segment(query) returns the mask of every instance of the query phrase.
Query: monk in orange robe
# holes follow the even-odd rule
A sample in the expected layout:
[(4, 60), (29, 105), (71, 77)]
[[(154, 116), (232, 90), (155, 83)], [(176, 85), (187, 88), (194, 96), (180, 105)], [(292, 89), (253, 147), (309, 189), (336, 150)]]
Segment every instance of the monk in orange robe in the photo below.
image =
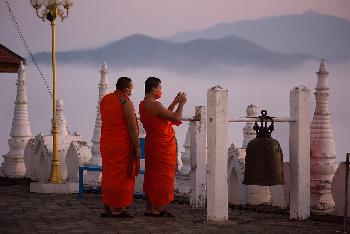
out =
[[(158, 100), (162, 95), (162, 88), (160, 79), (153, 77), (149, 77), (145, 83), (145, 97), (139, 106), (140, 118), (146, 132), (145, 143), (145, 169), (143, 189), (147, 200), (147, 205), (145, 215), (159, 217), (173, 217), (175, 216), (163, 208), (174, 199), (174, 182), (176, 162), (176, 145), (175, 132), (172, 126), (173, 124), (177, 125), (181, 124), (181, 119), (183, 107), (187, 100), (185, 93), (181, 92), (176, 96), (170, 106), (166, 109)], [(176, 112), (173, 111), (177, 105)]]
[(117, 80), (116, 89), (113, 93), (105, 95), (100, 102), (100, 110), (102, 122), (100, 144), (100, 149), (102, 160), (102, 201), (104, 205), (104, 213), (101, 214), (101, 217), (117, 217), (130, 218), (134, 216), (126, 210), (132, 202), (135, 183), (135, 177), (138, 173), (134, 168), (139, 168), (139, 164), (140, 151), (138, 133), (138, 125), (133, 104), (129, 98), (133, 87), (131, 79), (127, 77), (122, 77)]

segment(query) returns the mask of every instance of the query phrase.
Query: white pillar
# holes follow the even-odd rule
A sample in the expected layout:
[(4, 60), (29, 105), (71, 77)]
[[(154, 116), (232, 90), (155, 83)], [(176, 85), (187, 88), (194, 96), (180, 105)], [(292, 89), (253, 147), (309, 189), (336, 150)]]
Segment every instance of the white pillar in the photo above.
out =
[(207, 125), (207, 197), (207, 220), (217, 222), (228, 220), (228, 190), (227, 179), (228, 149), (228, 143), (227, 139), (228, 135), (228, 90), (224, 89), (219, 86), (216, 86), (208, 90), (207, 95), (207, 110), (208, 114)]
[(293, 88), (290, 93), (290, 118), (296, 121), (290, 123), (289, 153), (290, 159), (290, 218), (295, 219), (304, 220), (310, 217), (310, 135), (309, 107), (309, 90), (303, 86)]
[(31, 133), (29, 120), (28, 115), (27, 99), (26, 88), (26, 75), (24, 67), (23, 62), (21, 62), (18, 71), (17, 90), (14, 113), (10, 135), (12, 137), (8, 141), (8, 143), (10, 150), (7, 154), (3, 156), (4, 161), (0, 170), (0, 175), (6, 177), (14, 178), (18, 178), (25, 177), (26, 173), (26, 168), (24, 162), (24, 151), (28, 141), (32, 135)]
[(311, 212), (318, 214), (331, 214), (335, 205), (331, 191), (331, 184), (333, 176), (337, 168), (335, 144), (334, 141), (331, 123), (331, 115), (328, 108), (328, 101), (330, 94), (330, 90), (327, 77), (329, 74), (322, 59), (319, 70), (317, 73), (318, 78), (315, 95), (316, 101), (316, 105), (314, 114), (310, 129), (311, 147), (311, 153), (310, 158), (311, 162)]
[[(102, 165), (102, 160), (100, 152), (100, 146), (101, 128), (102, 124), (100, 110), (100, 102), (103, 97), (108, 93), (108, 69), (106, 63), (103, 63), (102, 67), (100, 71), (101, 76), (99, 86), (99, 95), (97, 105), (97, 113), (96, 117), (94, 130), (93, 135), (91, 142), (92, 142), (91, 151), (92, 156), (88, 163), (86, 164), (91, 165)], [(94, 186), (101, 183), (101, 172), (89, 171), (88, 172), (84, 179), (84, 182), (90, 185)]]
[(191, 165), (190, 182), (191, 186), (190, 195), (190, 203), (191, 207), (197, 208), (201, 207), (205, 207), (207, 195), (206, 194), (206, 165), (207, 161), (206, 148), (206, 115), (204, 106), (195, 106), (195, 117), (200, 121), (192, 121), (189, 126), (190, 132), (190, 155)]

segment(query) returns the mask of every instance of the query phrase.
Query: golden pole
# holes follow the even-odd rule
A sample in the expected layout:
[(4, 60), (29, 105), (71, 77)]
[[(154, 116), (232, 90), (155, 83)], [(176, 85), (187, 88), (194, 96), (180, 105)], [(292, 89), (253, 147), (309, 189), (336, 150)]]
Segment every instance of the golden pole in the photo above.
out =
[(50, 179), (48, 180), (52, 183), (62, 183), (63, 181), (61, 177), (59, 157), (58, 156), (58, 133), (56, 115), (56, 58), (55, 49), (56, 51), (55, 44), (55, 25), (56, 25), (55, 21), (57, 16), (59, 16), (63, 22), (64, 19), (68, 17), (69, 11), (73, 4), (72, 0), (65, 0), (63, 6), (66, 10), (66, 14), (65, 16), (63, 10), (59, 8), (62, 2), (57, 0), (55, 1), (50, 1), (46, 2), (44, 9), (39, 16), (39, 9), (43, 6), (43, 1), (34, 1), (30, 0), (31, 4), (36, 11), (37, 16), (44, 21), (47, 19), (51, 23), (52, 39), (52, 61), (53, 83), (53, 94), (52, 92), (53, 106), (52, 104), (53, 110), (52, 133), (53, 135), (53, 156), (51, 164)]
[(52, 60), (53, 82), (53, 121), (52, 125), (53, 133), (53, 157), (51, 165), (50, 180), (51, 183), (61, 183), (63, 182), (61, 178), (60, 168), (60, 164), (58, 156), (58, 137), (57, 135), (58, 133), (56, 117), (56, 65), (55, 44), (55, 21), (57, 14), (57, 8), (51, 9), (51, 11), (53, 18), (52, 22), (51, 20), (52, 42)]

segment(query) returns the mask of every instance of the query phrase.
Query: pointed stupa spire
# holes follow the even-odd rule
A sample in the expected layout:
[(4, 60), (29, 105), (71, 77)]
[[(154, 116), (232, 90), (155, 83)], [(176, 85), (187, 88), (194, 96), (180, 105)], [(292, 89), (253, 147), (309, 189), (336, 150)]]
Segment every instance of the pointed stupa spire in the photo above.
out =
[[(254, 125), (254, 123), (249, 122), (248, 121), (243, 129), (243, 134), (244, 140), (243, 138), (242, 148), (246, 148), (250, 140), (254, 139), (256, 137), (256, 133), (253, 129)], [(257, 117), (257, 108), (255, 105), (251, 104), (252, 105), (247, 106), (246, 111), (246, 117)]]
[[(104, 96), (108, 93), (108, 70), (106, 62), (105, 61), (102, 65), (100, 72), (101, 75), (99, 84), (98, 88), (99, 90), (99, 94), (96, 109), (97, 109), (97, 113), (96, 117), (94, 130), (93, 135), (91, 142), (92, 142), (91, 151), (92, 156), (87, 164), (90, 165), (102, 165), (102, 160), (100, 152), (100, 145), (101, 129), (102, 123), (100, 111), (100, 102)], [(101, 183), (101, 173), (99, 172), (93, 171), (89, 171), (85, 177), (84, 178), (84, 183), (94, 186), (95, 186)]]
[(68, 129), (67, 121), (64, 115), (64, 109), (63, 100), (57, 100), (56, 103), (56, 113), (58, 132), (59, 135), (66, 136), (69, 134)]
[(106, 62), (105, 61), (102, 65), (100, 72), (101, 75), (98, 90), (99, 88), (99, 93), (98, 102), (96, 107), (97, 111), (94, 130), (92, 140), (91, 139), (92, 145), (91, 149), (92, 157), (89, 162), (89, 164), (94, 165), (101, 165), (102, 162), (100, 152), (100, 147), (101, 128), (102, 124), (100, 112), (100, 102), (103, 97), (108, 93), (108, 70)]
[[(64, 115), (64, 111), (63, 100), (56, 99), (56, 119), (57, 123), (58, 135), (62, 136), (66, 136), (69, 135), (68, 126), (67, 121)], [(53, 131), (52, 127), (53, 119), (51, 119), (51, 135)]]
[(328, 78), (329, 73), (326, 68), (325, 61), (323, 58), (320, 63), (320, 65), (319, 69), (316, 73), (318, 78), (317, 83), (315, 88), (317, 92), (318, 89), (318, 93), (320, 93), (322, 89), (322, 93), (323, 93), (328, 96), (330, 95), (330, 89), (329, 85)]
[(325, 61), (324, 59), (321, 59), (319, 70), (319, 71), (315, 73), (319, 74), (323, 74), (328, 75), (329, 73), (326, 68)]
[(9, 177), (24, 177), (26, 172), (26, 168), (24, 162), (24, 150), (28, 141), (32, 134), (31, 133), (29, 120), (28, 113), (27, 98), (26, 85), (26, 77), (25, 68), (23, 63), (21, 60), (18, 70), (18, 78), (16, 83), (17, 87), (16, 99), (15, 102), (14, 115), (10, 134), (11, 138), (8, 142), (10, 150), (7, 154), (3, 156), (4, 162), (0, 170), (0, 176)]
[(185, 140), (183, 146), (185, 151), (183, 152), (181, 152), (181, 156), (182, 166), (180, 170), (181, 173), (184, 174), (189, 174), (191, 170), (191, 164), (190, 166), (191, 161), (190, 156), (190, 146), (191, 148), (190, 141), (190, 127), (189, 127), (185, 137)]
[(331, 121), (331, 114), (329, 110), (329, 105), (330, 88), (328, 82), (328, 75), (329, 73), (326, 68), (324, 60), (322, 58), (319, 70), (317, 73), (317, 82), (315, 95), (316, 103), (314, 115), (310, 128), (310, 148), (311, 188), (311, 212), (318, 214), (330, 214), (332, 211), (335, 204), (331, 192), (331, 185), (332, 179), (337, 167), (336, 156), (336, 152)]

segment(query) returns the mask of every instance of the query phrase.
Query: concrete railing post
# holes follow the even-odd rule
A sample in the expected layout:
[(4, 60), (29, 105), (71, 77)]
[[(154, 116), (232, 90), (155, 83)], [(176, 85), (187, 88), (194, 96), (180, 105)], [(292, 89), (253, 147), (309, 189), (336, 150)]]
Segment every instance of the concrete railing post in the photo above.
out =
[(207, 130), (207, 202), (207, 220), (216, 222), (227, 221), (228, 219), (228, 187), (227, 183), (228, 143), (227, 139), (228, 135), (228, 90), (224, 89), (219, 86), (216, 86), (208, 90), (207, 95), (207, 111), (208, 115)]
[(299, 86), (290, 91), (290, 118), (296, 121), (290, 123), (289, 153), (290, 157), (290, 218), (295, 219), (304, 220), (310, 218), (310, 132), (309, 109), (309, 98), (310, 92), (305, 86)]
[(190, 182), (191, 186), (190, 195), (190, 205), (194, 208), (205, 207), (207, 195), (206, 194), (206, 165), (207, 161), (206, 142), (206, 114), (204, 106), (196, 106), (195, 111), (195, 117), (197, 121), (191, 121), (189, 125), (190, 135), (190, 155), (191, 165)]

